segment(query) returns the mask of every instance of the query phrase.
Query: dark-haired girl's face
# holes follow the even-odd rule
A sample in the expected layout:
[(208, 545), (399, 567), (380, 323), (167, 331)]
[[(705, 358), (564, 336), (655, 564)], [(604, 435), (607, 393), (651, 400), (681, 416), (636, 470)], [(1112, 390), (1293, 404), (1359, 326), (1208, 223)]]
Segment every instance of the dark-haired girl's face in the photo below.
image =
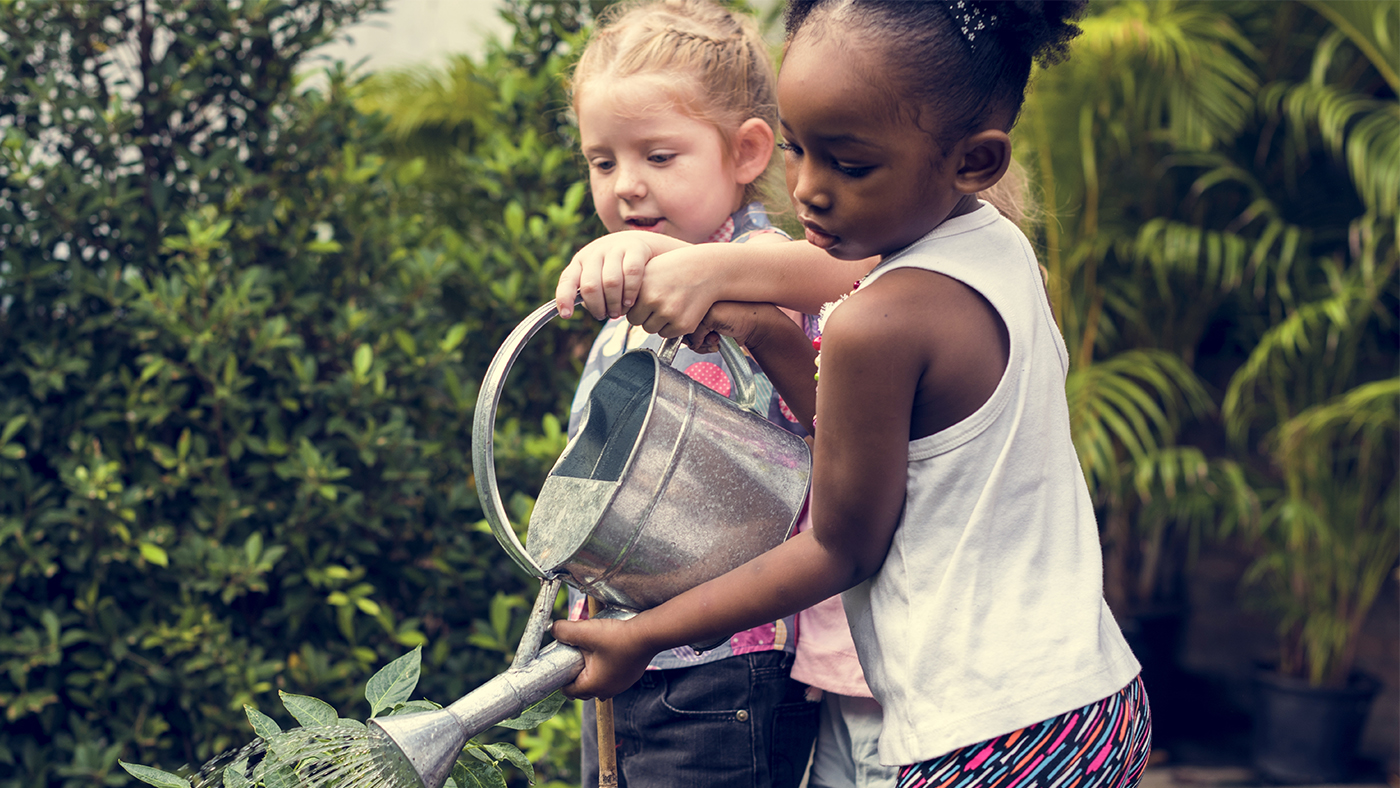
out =
[(804, 30), (789, 44), (779, 76), (778, 95), (783, 134), (788, 192), (810, 242), (842, 260), (888, 255), (911, 244), (950, 217), (976, 208), (976, 198), (956, 191), (957, 161), (947, 156), (936, 141), (938, 119), (925, 110), (921, 117), (915, 107), (899, 107), (893, 86), (879, 80), (886, 67), (879, 54), (844, 40), (831, 29), (815, 36)]

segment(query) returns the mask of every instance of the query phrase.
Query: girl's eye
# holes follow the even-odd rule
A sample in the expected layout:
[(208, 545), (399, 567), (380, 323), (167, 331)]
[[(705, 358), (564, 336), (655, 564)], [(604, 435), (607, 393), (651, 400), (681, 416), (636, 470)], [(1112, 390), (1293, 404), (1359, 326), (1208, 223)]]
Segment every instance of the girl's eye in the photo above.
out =
[(776, 144), (777, 148), (785, 153), (795, 155), (801, 155), (802, 151), (799, 147), (789, 142), (783, 141)]
[(873, 170), (874, 168), (870, 166), (844, 166), (839, 163), (833, 162), (832, 166), (838, 172), (846, 177), (857, 178), (863, 177)]
[(648, 156), (648, 161), (654, 164), (664, 164), (675, 158), (676, 154), (672, 153), (655, 153)]
[(600, 159), (596, 159), (589, 162), (589, 166), (596, 170), (603, 172), (610, 172), (615, 163), (610, 160)]

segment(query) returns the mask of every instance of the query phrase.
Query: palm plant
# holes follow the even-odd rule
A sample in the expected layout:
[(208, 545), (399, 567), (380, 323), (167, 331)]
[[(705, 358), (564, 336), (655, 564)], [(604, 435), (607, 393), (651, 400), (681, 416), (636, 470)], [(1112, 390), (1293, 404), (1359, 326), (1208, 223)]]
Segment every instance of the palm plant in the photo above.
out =
[[(1055, 300), (1076, 365), (1070, 379), (1072, 412), (1081, 459), (1103, 512), (1108, 596), (1121, 613), (1149, 605), (1159, 593), (1168, 548), (1234, 530), (1253, 536), (1262, 556), (1249, 575), (1275, 593), (1285, 639), (1282, 666), (1318, 682), (1343, 680), (1350, 669), (1357, 632), (1391, 567), (1400, 535), (1395, 500), (1396, 203), (1400, 198), (1400, 83), (1392, 66), (1398, 8), (1389, 3), (1138, 3), (1103, 6), (1087, 19), (1070, 63), (1041, 74), (1026, 109), (1018, 150), (1036, 171), (1050, 217), (1041, 232)], [(1190, 427), (1195, 446), (1181, 444), (1182, 426)]]
[[(1400, 377), (1396, 377), (1398, 234), (1400, 227), (1400, 79), (1393, 68), (1400, 9), (1389, 3), (1309, 4), (1317, 16), (1289, 20), (1297, 28), (1322, 30), (1304, 76), (1276, 79), (1261, 90), (1257, 106), (1273, 134), (1256, 157), (1287, 169), (1324, 159), (1346, 175), (1354, 195), (1344, 195), (1353, 213), (1334, 227), (1300, 227), (1298, 256), (1289, 269), (1272, 271), (1275, 285), (1255, 311), (1272, 317), (1250, 356), (1231, 379), (1222, 407), (1231, 443), (1243, 452), (1257, 447), (1262, 460), (1256, 485), (1267, 504), (1255, 536), (1262, 551), (1247, 578), (1259, 583), (1279, 617), (1280, 671), (1319, 686), (1344, 687), (1353, 671), (1359, 632), (1386, 578), (1400, 560), (1400, 450)], [(1286, 223), (1287, 210), (1261, 190), (1255, 173), (1221, 173), (1219, 181), (1244, 183), (1255, 195), (1244, 221), (1269, 229)]]
[(1222, 10), (1212, 5), (1135, 2), (1102, 7), (1085, 20), (1070, 62), (1040, 74), (1028, 101), (1018, 143), (1041, 188), (1047, 214), (1040, 235), (1051, 280), (1051, 292), (1073, 360), (1068, 386), (1076, 447), (1102, 515), (1107, 597), (1121, 616), (1162, 604), (1170, 560), (1182, 546), (1195, 545), (1219, 524), (1250, 519), (1255, 505), (1238, 463), (1180, 444), (1182, 427), (1210, 416), (1217, 408), (1193, 367), (1197, 349), (1218, 307), (1243, 285), (1252, 252), (1250, 243), (1202, 227), (1183, 206), (1191, 185), (1171, 171), (1171, 158), (1208, 152), (1237, 137), (1247, 124), (1258, 80), (1250, 66), (1256, 50)]

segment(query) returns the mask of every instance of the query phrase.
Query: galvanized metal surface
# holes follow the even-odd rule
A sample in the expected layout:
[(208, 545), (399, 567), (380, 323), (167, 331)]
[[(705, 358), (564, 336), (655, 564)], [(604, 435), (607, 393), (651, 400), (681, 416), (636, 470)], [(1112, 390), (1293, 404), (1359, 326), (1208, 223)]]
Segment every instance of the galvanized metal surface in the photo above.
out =
[[(624, 354), (595, 385), (577, 433), (556, 464), (536, 501), (527, 538), (528, 553), (547, 572), (562, 573), (570, 584), (614, 606), (637, 610), (649, 608), (740, 565), (783, 541), (796, 520), (807, 491), (811, 458), (806, 443), (661, 362), (650, 350)], [(748, 370), (747, 361), (741, 356), (729, 366)]]
[[(578, 430), (555, 465), (537, 497), (524, 547), (512, 529), (496, 486), (491, 441), (473, 440), (473, 459), (478, 489), (489, 524), (508, 554), (528, 572), (542, 578), (563, 577), (566, 582), (614, 606), (635, 610), (647, 609), (740, 565), (780, 543), (791, 531), (807, 493), (811, 460), (806, 443), (753, 412), (755, 386), (747, 359), (731, 338), (720, 346), (747, 411), (669, 366), (650, 350), (632, 351), (617, 361), (595, 384)], [(534, 312), (508, 336), (484, 376), (474, 421), (474, 436), (492, 436), (501, 386), (525, 342), (557, 313), (551, 301)], [(673, 340), (662, 347), (668, 361), (679, 343)]]

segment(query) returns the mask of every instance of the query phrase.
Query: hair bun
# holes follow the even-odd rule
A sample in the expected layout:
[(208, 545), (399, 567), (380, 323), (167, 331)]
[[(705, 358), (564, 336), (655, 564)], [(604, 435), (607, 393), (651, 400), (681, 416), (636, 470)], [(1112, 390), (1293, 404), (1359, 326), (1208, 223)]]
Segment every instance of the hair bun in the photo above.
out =
[(1075, 22), (1082, 18), (1088, 5), (1088, 0), (1015, 0), (1011, 2), (988, 3), (1001, 18), (997, 31), (1004, 46), (1017, 50), (1045, 67), (1063, 61), (1068, 55), (1069, 42), (1082, 31)]

